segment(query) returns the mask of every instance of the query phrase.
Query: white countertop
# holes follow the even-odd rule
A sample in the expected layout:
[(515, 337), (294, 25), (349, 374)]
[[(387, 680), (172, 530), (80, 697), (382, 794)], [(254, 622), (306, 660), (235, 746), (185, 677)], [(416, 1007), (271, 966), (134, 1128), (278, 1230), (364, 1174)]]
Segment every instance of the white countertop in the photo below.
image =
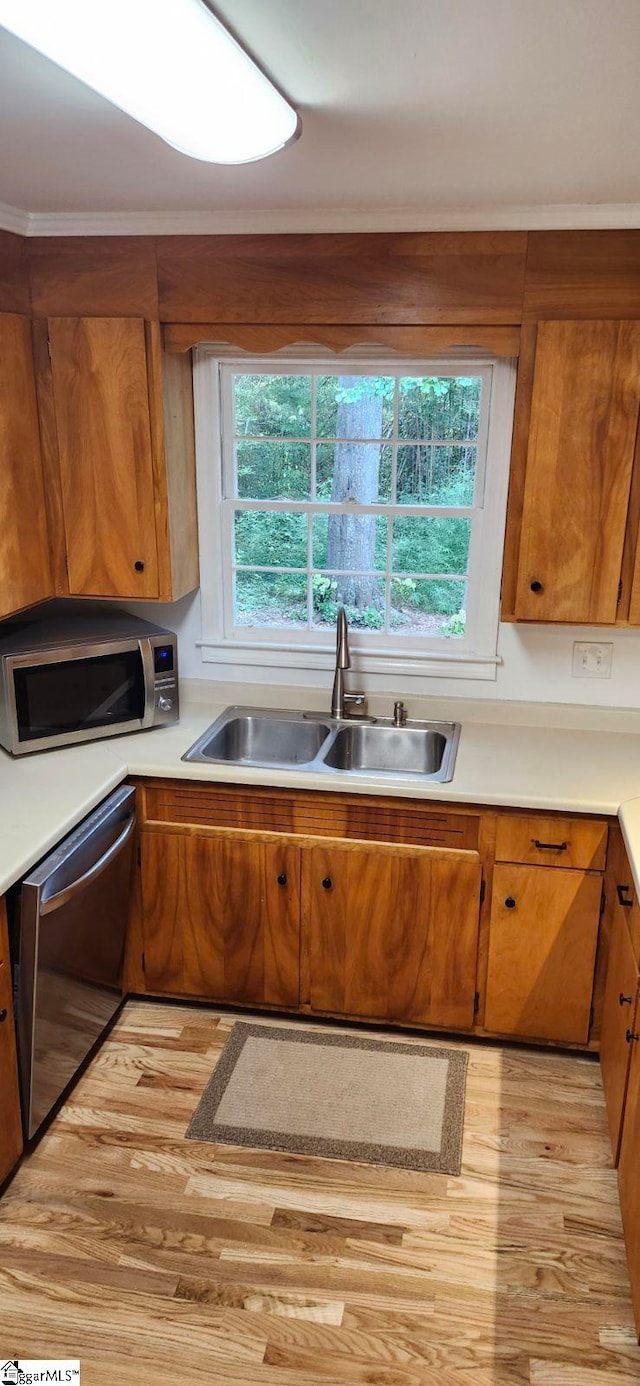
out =
[[(225, 687), (224, 696), (186, 704), (184, 714), (175, 726), (14, 759), (0, 750), (0, 894), (13, 884), (125, 777), (165, 777), (394, 795), (449, 801), (619, 816), (640, 894), (640, 714), (504, 705), (499, 709), (459, 700), (454, 708), (434, 702), (411, 711), (416, 716), (448, 717), (463, 723), (453, 779), (449, 784), (397, 779), (391, 776), (247, 769), (182, 762), (181, 756), (234, 698)], [(291, 706), (323, 706), (308, 696), (304, 702), (287, 699)], [(264, 689), (260, 703), (273, 702)]]

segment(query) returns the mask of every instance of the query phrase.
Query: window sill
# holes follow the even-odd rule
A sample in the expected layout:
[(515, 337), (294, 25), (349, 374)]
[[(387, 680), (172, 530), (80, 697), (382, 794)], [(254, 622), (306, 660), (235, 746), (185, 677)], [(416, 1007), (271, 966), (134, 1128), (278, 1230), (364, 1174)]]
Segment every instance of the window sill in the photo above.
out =
[[(453, 650), (445, 655), (435, 651), (419, 652), (370, 651), (354, 650), (356, 670), (363, 674), (384, 674), (495, 681), (498, 667), (503, 661), (496, 655), (479, 655), (471, 652)], [(203, 661), (210, 663), (271, 668), (282, 668), (285, 655), (287, 670), (312, 670), (331, 671), (335, 665), (335, 654), (333, 648), (308, 647), (284, 642), (275, 647), (256, 641), (205, 639), (195, 642), (201, 650)]]

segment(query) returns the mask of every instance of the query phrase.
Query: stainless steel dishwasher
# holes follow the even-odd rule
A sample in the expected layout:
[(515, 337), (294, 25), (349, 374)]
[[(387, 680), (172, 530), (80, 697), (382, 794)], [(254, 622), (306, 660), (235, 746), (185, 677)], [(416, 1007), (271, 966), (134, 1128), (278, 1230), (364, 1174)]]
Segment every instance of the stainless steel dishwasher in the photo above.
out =
[(12, 909), (11, 944), (19, 1065), (25, 1136), (31, 1139), (59, 1099), (118, 1008), (122, 997), (122, 971), (130, 890), (136, 790), (124, 786), (109, 796), (22, 882)]

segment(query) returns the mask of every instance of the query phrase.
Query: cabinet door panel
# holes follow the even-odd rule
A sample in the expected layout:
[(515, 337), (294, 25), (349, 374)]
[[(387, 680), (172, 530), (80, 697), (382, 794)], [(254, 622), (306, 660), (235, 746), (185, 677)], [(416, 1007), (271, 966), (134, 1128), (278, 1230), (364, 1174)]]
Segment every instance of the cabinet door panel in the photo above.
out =
[(540, 322), (538, 329), (515, 609), (517, 620), (615, 623), (640, 396), (640, 324), (632, 321)]
[(0, 1110), (2, 1117), (0, 1124), (0, 1185), (16, 1163), (22, 1150), (22, 1129), (18, 1083), (16, 1052), (12, 1007), (12, 993), (5, 908), (4, 901), (0, 899)]
[(627, 1040), (627, 1033), (635, 1030), (638, 970), (628, 930), (620, 908), (614, 918), (607, 975), (600, 1046), (600, 1057), (613, 1155), (616, 1162), (618, 1157), (630, 1059), (630, 1044)]
[(13, 314), (0, 314), (0, 514), (3, 518), (0, 528), (0, 618), (53, 595), (46, 520), (46, 510), (29, 320)]
[(62, 318), (48, 320), (52, 375), (66, 539), (70, 594), (133, 597), (158, 597), (159, 588), (153, 465), (144, 322), (134, 319)]
[(628, 1087), (618, 1171), (618, 1179), (622, 1219), (631, 1287), (636, 1330), (640, 1335), (640, 1179), (638, 1175), (638, 1152), (640, 1148), (640, 1043), (633, 1041)]
[(576, 1043), (587, 1043), (602, 886), (602, 877), (560, 868), (498, 865), (494, 870), (485, 1019), (485, 1029), (503, 1034)]
[(332, 843), (303, 850), (303, 889), (310, 930), (311, 1005), (315, 1010), (469, 1029), (473, 1023), (481, 868), (477, 853), (432, 849), (404, 849)]
[(296, 1006), (299, 995), (300, 850), (290, 845), (179, 833), (143, 833), (142, 838), (142, 884), (146, 983), (150, 990), (195, 995), (224, 1000)]

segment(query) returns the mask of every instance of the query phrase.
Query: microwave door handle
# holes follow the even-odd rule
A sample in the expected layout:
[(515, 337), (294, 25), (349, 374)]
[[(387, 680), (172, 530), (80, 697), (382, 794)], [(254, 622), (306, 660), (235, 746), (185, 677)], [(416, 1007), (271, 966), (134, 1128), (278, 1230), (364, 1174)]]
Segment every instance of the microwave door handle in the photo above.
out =
[(116, 840), (91, 868), (70, 885), (47, 899), (41, 904), (39, 912), (41, 916), (51, 913), (65, 905), (75, 898), (85, 888), (100, 876), (123, 847), (132, 835), (135, 825), (135, 817), (132, 817)]

